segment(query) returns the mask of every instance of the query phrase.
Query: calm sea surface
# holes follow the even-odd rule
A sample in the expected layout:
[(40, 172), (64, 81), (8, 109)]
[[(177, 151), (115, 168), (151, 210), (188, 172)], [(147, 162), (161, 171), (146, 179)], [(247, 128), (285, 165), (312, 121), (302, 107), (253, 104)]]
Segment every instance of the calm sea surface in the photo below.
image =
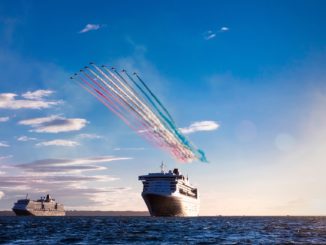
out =
[(209, 217), (187, 218), (164, 218), (142, 217), (0, 217), (0, 244), (285, 244), (326, 244), (326, 217)]

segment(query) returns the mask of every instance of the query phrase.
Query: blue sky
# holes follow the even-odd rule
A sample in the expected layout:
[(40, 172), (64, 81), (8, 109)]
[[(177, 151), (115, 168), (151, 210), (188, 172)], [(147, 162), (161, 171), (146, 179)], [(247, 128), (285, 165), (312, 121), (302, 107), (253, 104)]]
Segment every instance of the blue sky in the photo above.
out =
[[(35, 198), (49, 191), (70, 209), (146, 210), (140, 195), (142, 185), (137, 179), (138, 175), (157, 170), (162, 159), (170, 169), (177, 166), (198, 186), (201, 194), (201, 214), (326, 214), (326, 200), (321, 187), (326, 185), (323, 175), (325, 155), (326, 121), (324, 114), (326, 107), (325, 85), (326, 45), (326, 5), (324, 1), (94, 1), (68, 2), (64, 1), (1, 1), (0, 6), (0, 173), (0, 209), (10, 209), (13, 202), (28, 193)], [(91, 61), (138, 72), (170, 111), (179, 127), (185, 128), (196, 122), (208, 121), (219, 127), (202, 128), (187, 135), (197, 146), (205, 151), (210, 164), (195, 162), (188, 164), (177, 163), (168, 155), (140, 138), (94, 98), (71, 81), (68, 77)], [(42, 128), (43, 123), (35, 123), (41, 119), (51, 121), (52, 128)], [(39, 170), (39, 164), (52, 168)]]

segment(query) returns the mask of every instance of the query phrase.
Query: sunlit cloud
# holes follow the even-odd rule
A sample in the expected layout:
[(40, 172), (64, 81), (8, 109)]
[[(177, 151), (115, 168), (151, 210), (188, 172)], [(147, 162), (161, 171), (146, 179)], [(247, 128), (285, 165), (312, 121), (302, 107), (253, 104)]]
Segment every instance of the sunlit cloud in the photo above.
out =
[(0, 117), (0, 122), (5, 122), (9, 121), (10, 118), (8, 117)]
[(70, 147), (74, 147), (80, 145), (78, 142), (69, 140), (58, 139), (54, 140), (41, 142), (36, 144), (36, 146), (59, 146)]
[[(127, 187), (113, 187), (108, 186), (110, 182), (120, 179), (106, 174), (90, 175), (90, 172), (107, 170), (105, 166), (100, 166), (97, 164), (121, 160), (131, 159), (126, 157), (104, 156), (97, 156), (95, 157), (68, 159), (43, 159), (22, 164), (9, 165), (15, 169), (16, 174), (6, 174), (1, 176), (0, 181), (1, 191), (13, 202), (18, 198), (25, 195), (25, 193), (29, 193), (32, 199), (36, 195), (42, 195), (49, 193), (64, 203), (66, 207), (70, 208), (82, 205), (94, 207), (96, 206), (102, 209), (108, 209), (101, 200), (106, 200), (105, 204), (116, 202), (122, 197), (111, 197), (115, 195), (124, 195), (123, 192), (130, 189)], [(89, 175), (82, 175), (85, 171)]]
[(214, 32), (210, 30), (208, 31), (204, 34), (204, 37), (207, 41), (208, 40), (212, 39), (216, 37), (216, 33), (214, 33)]
[(31, 130), (31, 132), (43, 133), (57, 133), (62, 132), (77, 131), (85, 127), (88, 122), (87, 120), (79, 118), (70, 118), (70, 119), (59, 116), (48, 116), (50, 117), (35, 118), (31, 119), (23, 120), (18, 123), (21, 125), (25, 125), (30, 126), (34, 129)]
[(219, 126), (219, 125), (217, 122), (213, 121), (199, 121), (201, 122), (196, 122), (192, 123), (189, 127), (181, 128), (180, 129), (181, 132), (185, 134), (196, 133), (194, 132), (205, 131), (210, 131), (217, 130)]
[(38, 175), (22, 175), (2, 176), (0, 180), (0, 186), (3, 188), (15, 189), (18, 186), (26, 186), (31, 188), (41, 184), (48, 188), (50, 187), (55, 188), (55, 185), (60, 186), (60, 184), (63, 186), (68, 186), (66, 185), (71, 184), (83, 182), (96, 181), (100, 180), (101, 181), (105, 180), (108, 181), (113, 181), (117, 179), (109, 176), (105, 177), (101, 175), (99, 176), (69, 175)]
[(24, 99), (15, 99), (19, 95), (12, 93), (1, 93), (0, 96), (0, 108), (5, 109), (10, 109), (14, 110), (21, 109), (42, 109), (51, 107), (62, 103), (62, 101), (48, 101), (43, 99), (42, 97), (40, 98), (35, 97), (35, 99), (25, 99), (26, 97), (30, 96), (34, 97), (33, 96), (33, 92), (27, 92), (31, 94), (23, 94), (25, 97)]
[(77, 137), (81, 139), (100, 139), (104, 137), (99, 135), (93, 134), (88, 134), (84, 133), (86, 134), (79, 134)]
[(25, 165), (20, 167), (23, 168), (27, 171), (29, 172), (33, 172), (42, 173), (46, 175), (49, 175), (49, 173), (62, 173), (66, 174), (79, 173), (89, 171), (102, 171), (107, 169), (107, 167), (95, 165), (68, 165), (64, 166), (48, 165), (39, 166), (41, 165), (34, 166), (36, 165)]
[[(29, 164), (38, 165), (45, 165), (43, 164), (52, 165), (58, 165), (62, 166), (67, 165), (86, 164), (93, 163), (102, 163), (114, 161), (123, 160), (128, 160), (133, 159), (129, 157), (125, 157), (105, 156), (97, 156), (95, 157), (78, 158), (70, 159), (43, 159), (24, 164), (25, 165)], [(17, 165), (20, 166), (22, 165)]]
[(220, 30), (220, 32), (225, 32), (229, 31), (229, 28), (224, 26), (225, 27), (221, 27)]
[(24, 120), (20, 121), (19, 124), (24, 125), (37, 125), (45, 123), (50, 122), (58, 118), (60, 116), (50, 116), (48, 117), (36, 118)]
[(0, 161), (14, 157), (12, 155), (8, 155), (6, 156), (0, 156)]
[(4, 196), (4, 192), (0, 191), (0, 198), (1, 200)]
[(0, 147), (10, 147), (10, 145), (5, 142), (0, 142)]
[(54, 93), (54, 91), (50, 90), (37, 90), (35, 91), (29, 91), (25, 93), (22, 94), (22, 97), (26, 99), (33, 100), (40, 100), (44, 97), (46, 97)]
[(101, 166), (97, 166), (96, 164), (122, 160), (129, 160), (132, 158), (125, 157), (103, 156), (97, 157), (82, 158), (68, 159), (43, 159), (23, 164), (15, 165), (15, 167), (21, 168), (29, 171), (36, 172), (58, 172), (77, 171), (82, 172), (80, 171), (99, 170), (103, 170), (107, 168)]
[(78, 33), (85, 33), (91, 31), (95, 31), (101, 28), (102, 27), (104, 26), (97, 24), (88, 24)]
[(17, 141), (21, 141), (23, 142), (30, 141), (34, 141), (38, 139), (36, 138), (25, 136), (21, 136), (17, 138)]
[[(142, 210), (146, 212), (147, 208), (146, 208), (145, 204), (141, 198), (139, 198), (139, 192), (129, 187), (122, 188), (111, 188), (107, 190), (109, 191), (103, 190), (101, 193), (101, 189), (95, 191), (95, 192), (89, 195), (87, 191), (82, 197), (88, 200), (86, 203), (79, 202), (79, 206), (77, 202), (70, 202), (74, 205), (66, 205), (67, 210), (68, 209), (84, 210), (91, 211), (89, 210), (95, 211), (99, 210), (106, 211), (104, 210), (125, 211), (127, 206), (129, 211), (138, 211)], [(65, 199), (66, 203), (69, 200)], [(73, 198), (78, 198), (77, 196)]]
[[(89, 210), (106, 210), (110, 207), (115, 209), (120, 207), (121, 203), (124, 205), (123, 197), (128, 196), (129, 187), (121, 186), (110, 186), (110, 183), (119, 179), (119, 178), (105, 174), (93, 174), (97, 171), (102, 171), (106, 169), (104, 166), (98, 166), (99, 163), (103, 163), (121, 160), (131, 159), (126, 157), (104, 156), (95, 156), (95, 157), (68, 159), (44, 159), (17, 165), (0, 165), (1, 168), (7, 166), (15, 169), (10, 173), (6, 173), (0, 177), (1, 197), (5, 196), (9, 205), (12, 205), (17, 199), (22, 198), (28, 193), (30, 199), (36, 199), (49, 193), (61, 203), (65, 205), (66, 210), (73, 209), (80, 209), (80, 207), (84, 207)], [(82, 174), (87, 171), (87, 175)]]
[(224, 26), (220, 28), (219, 29), (214, 31), (215, 30), (209, 30), (204, 33), (204, 38), (205, 40), (209, 40), (215, 38), (216, 38), (217, 34), (220, 33), (227, 32), (229, 31), (229, 27)]
[[(15, 189), (10, 186), (3, 191), (3, 194), (11, 197), (16, 196), (17, 198), (24, 197), (25, 193), (29, 193), (29, 198), (36, 199), (49, 192), (59, 202), (64, 204), (66, 210), (76, 209), (81, 210), (107, 210), (109, 206), (110, 209), (118, 207), (121, 205), (121, 200), (123, 196), (128, 196), (130, 191), (130, 187), (93, 187), (87, 186), (87, 182), (96, 183), (96, 180), (91, 180), (89, 177), (84, 180), (64, 181), (47, 182), (45, 177), (41, 178), (36, 176), (31, 176), (37, 178), (36, 182), (31, 183), (27, 180), (27, 184), (20, 183), (19, 188)], [(80, 186), (75, 184), (80, 182)], [(12, 198), (14, 203), (16, 199)], [(138, 199), (142, 202), (141, 198)]]
[[(113, 198), (112, 197), (117, 194), (122, 194), (129, 190), (131, 188), (113, 188), (109, 189), (105, 188), (99, 188), (96, 192), (88, 194), (89, 198), (89, 201), (93, 202), (95, 205), (104, 207), (111, 206), (112, 206), (113, 201), (112, 203)], [(120, 199), (115, 197), (115, 202), (119, 202)]]

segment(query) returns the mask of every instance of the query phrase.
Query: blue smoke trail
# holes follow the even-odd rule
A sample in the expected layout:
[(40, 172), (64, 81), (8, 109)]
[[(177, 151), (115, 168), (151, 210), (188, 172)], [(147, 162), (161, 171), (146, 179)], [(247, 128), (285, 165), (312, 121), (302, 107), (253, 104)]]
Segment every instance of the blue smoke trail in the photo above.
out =
[[(155, 95), (149, 88), (143, 80), (135, 73), (136, 76), (145, 88), (160, 106), (168, 116), (169, 118), (166, 117), (150, 98), (146, 93), (133, 79), (127, 72), (125, 72), (126, 74), (129, 78), (142, 92), (151, 103), (160, 115), (164, 120), (163, 123), (171, 129), (172, 129), (172, 133), (179, 138), (183, 145), (189, 149), (197, 156), (200, 161), (204, 162), (208, 162), (204, 152), (202, 150), (198, 149), (198, 150), (193, 147), (191, 143), (179, 130), (176, 126), (170, 114), (167, 110)], [(165, 124), (167, 123), (168, 125)]]
[(139, 77), (137, 73), (134, 73), (138, 79), (150, 94), (160, 106), (168, 116), (171, 121), (174, 122), (172, 117), (168, 111), (159, 100), (155, 95), (149, 88), (143, 80)]
[[(125, 76), (123, 76), (113, 68), (114, 73), (110, 71), (103, 65), (104, 71), (91, 62), (97, 72), (95, 72), (88, 67), (86, 67), (90, 74), (82, 73), (87, 77), (85, 78), (95, 83), (106, 93), (108, 93), (107, 89), (111, 90), (109, 95), (104, 97), (105, 101), (100, 101), (106, 105), (104, 102), (109, 100), (110, 97), (115, 100), (119, 98), (118, 103), (125, 106), (130, 109), (130, 113), (140, 116), (140, 123), (145, 126), (152, 128), (154, 134), (154, 138), (163, 140), (170, 149), (170, 153), (175, 156), (181, 161), (198, 159), (203, 162), (207, 162), (206, 156), (202, 150), (196, 148), (181, 132), (177, 127), (172, 117), (168, 111), (143, 80), (135, 73), (138, 79), (137, 80), (132, 77), (124, 70)], [(109, 86), (106, 82), (111, 82), (114, 88)], [(110, 87), (104, 88), (99, 84), (104, 84)], [(149, 113), (150, 117), (146, 117), (142, 113)], [(117, 84), (110, 79), (114, 79), (120, 84)], [(162, 130), (155, 131), (157, 126)], [(93, 90), (98, 91), (90, 85)], [(105, 69), (109, 74), (105, 73)], [(100, 75), (96, 73), (100, 71)], [(119, 91), (115, 91), (116, 87)], [(125, 94), (127, 98), (123, 98)], [(168, 134), (163, 133), (168, 131)], [(89, 92), (93, 94), (91, 90)], [(84, 81), (88, 84), (86, 80)]]

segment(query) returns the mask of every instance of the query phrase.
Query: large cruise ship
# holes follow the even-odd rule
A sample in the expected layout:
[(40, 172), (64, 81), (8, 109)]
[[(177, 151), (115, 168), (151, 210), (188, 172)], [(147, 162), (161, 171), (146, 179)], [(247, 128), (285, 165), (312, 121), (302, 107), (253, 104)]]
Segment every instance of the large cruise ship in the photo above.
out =
[(64, 207), (63, 205), (56, 202), (55, 199), (51, 198), (49, 194), (45, 197), (41, 197), (40, 199), (36, 200), (31, 200), (26, 197), (25, 199), (21, 199), (17, 201), (12, 209), (18, 217), (19, 216), (65, 216), (65, 212)]
[(170, 170), (166, 173), (162, 162), (160, 173), (150, 173), (146, 175), (139, 176), (139, 180), (143, 181), (143, 187), (142, 196), (147, 206), (151, 216), (198, 216), (199, 210), (199, 201), (198, 190), (190, 184), (188, 178), (181, 174), (178, 169)]

